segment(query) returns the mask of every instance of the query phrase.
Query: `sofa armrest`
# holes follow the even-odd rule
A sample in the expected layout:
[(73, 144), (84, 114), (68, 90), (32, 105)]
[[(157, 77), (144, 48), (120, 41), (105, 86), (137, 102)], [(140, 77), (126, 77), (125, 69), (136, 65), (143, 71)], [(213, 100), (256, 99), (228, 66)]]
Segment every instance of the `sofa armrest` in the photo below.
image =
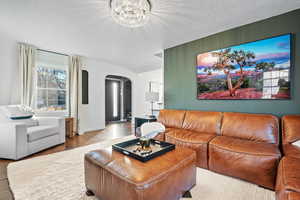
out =
[(28, 149), (27, 144), (27, 128), (26, 124), (22, 123), (1, 123), (0, 126), (0, 157), (3, 158), (17, 160), (26, 156), (27, 154)]
[(58, 127), (58, 129), (60, 136), (60, 142), (63, 143), (65, 142), (66, 133), (65, 130), (65, 118), (59, 117), (37, 117), (35, 118), (39, 121), (39, 125), (49, 125)]
[(39, 125), (51, 125), (60, 126), (60, 122), (61, 124), (63, 120), (64, 122), (64, 118), (54, 117), (38, 117), (34, 118), (37, 119), (39, 123)]

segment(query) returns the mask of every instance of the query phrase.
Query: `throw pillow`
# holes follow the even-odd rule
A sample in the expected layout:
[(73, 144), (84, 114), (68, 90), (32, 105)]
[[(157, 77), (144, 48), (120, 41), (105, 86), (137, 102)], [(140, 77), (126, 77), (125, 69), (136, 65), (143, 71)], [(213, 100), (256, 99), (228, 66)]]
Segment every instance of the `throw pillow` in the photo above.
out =
[(300, 140), (297, 141), (291, 144), (296, 146), (299, 147), (300, 147)]
[(28, 106), (14, 105), (4, 106), (4, 113), (9, 119), (16, 120), (25, 119), (29, 119), (33, 117), (34, 113), (31, 108), (27, 107)]

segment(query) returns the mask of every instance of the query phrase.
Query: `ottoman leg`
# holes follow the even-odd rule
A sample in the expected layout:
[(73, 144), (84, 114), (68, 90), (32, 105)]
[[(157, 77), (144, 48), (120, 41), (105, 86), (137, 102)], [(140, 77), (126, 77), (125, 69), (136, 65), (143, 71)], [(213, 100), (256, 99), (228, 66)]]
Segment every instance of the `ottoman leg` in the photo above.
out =
[(87, 189), (86, 194), (88, 196), (94, 196), (94, 194), (91, 190)]
[(192, 196), (190, 192), (191, 191), (186, 191), (183, 195), (182, 197), (185, 198), (192, 198)]

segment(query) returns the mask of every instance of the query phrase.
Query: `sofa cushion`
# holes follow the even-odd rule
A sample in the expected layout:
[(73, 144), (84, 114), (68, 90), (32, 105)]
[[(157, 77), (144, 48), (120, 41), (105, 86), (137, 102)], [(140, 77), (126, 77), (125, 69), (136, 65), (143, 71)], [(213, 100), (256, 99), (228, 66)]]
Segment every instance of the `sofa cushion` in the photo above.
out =
[(165, 134), (168, 132), (176, 130), (180, 130), (176, 128), (166, 128), (165, 131), (166, 132), (160, 133), (156, 136), (153, 138), (153, 139), (161, 141), (165, 141)]
[(300, 159), (298, 158), (288, 157), (284, 157), (280, 162), (278, 169), (278, 173), (276, 187), (276, 191), (291, 191), (300, 193)]
[(177, 128), (166, 128), (165, 132), (163, 133), (165, 133), (169, 132), (173, 130), (177, 130)]
[(210, 170), (227, 175), (243, 179), (274, 190), (275, 183), (275, 179), (277, 170), (277, 166), (280, 159), (280, 152), (277, 145), (273, 144), (263, 143), (246, 140), (224, 136), (218, 136), (212, 140), (209, 145), (209, 163), (208, 165)]
[(221, 135), (239, 138), (259, 142), (263, 142), (277, 144), (279, 143), (279, 129), (278, 118), (272, 115), (253, 114), (239, 113), (224, 113), (222, 127), (221, 131)]
[(45, 125), (41, 126), (36, 126), (28, 128), (27, 129), (28, 142), (32, 142), (43, 138), (58, 134), (58, 127), (54, 126)]
[(282, 119), (282, 136), (283, 144), (292, 143), (298, 140), (300, 140), (300, 115), (287, 115), (289, 116), (284, 116)]
[(224, 136), (219, 136), (213, 139), (210, 144), (216, 146), (225, 150), (255, 155), (269, 156), (270, 155), (280, 155), (280, 152), (277, 146), (273, 144), (269, 144), (260, 142), (257, 142), (246, 140), (235, 138)]
[(288, 192), (288, 195), (287, 200), (300, 200), (300, 193), (296, 192)]
[(160, 133), (153, 138), (153, 139), (161, 141), (165, 141), (165, 134), (164, 133)]
[(211, 134), (220, 134), (221, 124), (222, 114), (221, 112), (217, 112), (197, 111), (186, 111), (186, 113), (182, 128), (198, 132), (203, 132)]
[(13, 120), (24, 119), (28, 119), (33, 117), (34, 113), (30, 107), (19, 105), (9, 105), (7, 106), (1, 106), (1, 109), (5, 115), (9, 118)]
[(39, 121), (37, 119), (33, 118), (29, 119), (25, 119), (13, 120), (9, 120), (13, 123), (15, 123), (15, 122), (19, 123), (23, 123), (28, 127), (38, 126), (39, 125)]
[(168, 132), (175, 130), (180, 130), (176, 128), (166, 128), (165, 131), (166, 132), (160, 133), (156, 136), (154, 138), (155, 140), (164, 141), (165, 141), (165, 134)]
[[(26, 125), (26, 127), (38, 126), (39, 125), (39, 121), (38, 120), (34, 118), (28, 119), (23, 119), (13, 120), (5, 117), (3, 118), (0, 117), (1, 119), (0, 118), (0, 123), (16, 123), (20, 124), (21, 123)], [(2, 115), (0, 114), (0, 116), (4, 116)]]
[(26, 119), (25, 119), (21, 117), (20, 119), (16, 119), (13, 117), (12, 117), (13, 119), (10, 118), (10, 114), (7, 114), (8, 111), (7, 110), (8, 107), (10, 108), (14, 108), (18, 106), (15, 106), (0, 106), (0, 123), (24, 123), (27, 127), (36, 126), (38, 125), (38, 121), (36, 119), (32, 118), (32, 112), (29, 116), (31, 116), (31, 117)]
[(283, 154), (286, 156), (299, 158), (300, 160), (300, 147), (294, 146), (296, 145), (288, 144), (284, 144), (283, 147)]
[(177, 145), (178, 146), (187, 147), (192, 149), (196, 151), (197, 159), (197, 166), (200, 167), (208, 169), (208, 144), (215, 136), (215, 135), (204, 133), (195, 132), (183, 129), (175, 129), (171, 131), (170, 131), (165, 134), (165, 138), (166, 142), (169, 142)]
[(166, 137), (170, 138), (170, 137), (183, 142), (196, 143), (207, 143), (212, 140), (216, 136), (209, 134), (205, 133), (201, 133), (187, 130), (183, 129), (173, 129), (173, 130), (166, 133)]
[(300, 200), (300, 193), (291, 191), (281, 190), (283, 191), (276, 191), (276, 200)]
[(185, 110), (161, 110), (158, 117), (158, 121), (166, 126), (166, 128), (181, 128), (182, 126), (183, 121), (185, 116)]
[(300, 142), (300, 115), (287, 115), (289, 116), (284, 116), (282, 119), (282, 134), (283, 152), (285, 156), (295, 157), (300, 158), (300, 148), (299, 146), (293, 144)]

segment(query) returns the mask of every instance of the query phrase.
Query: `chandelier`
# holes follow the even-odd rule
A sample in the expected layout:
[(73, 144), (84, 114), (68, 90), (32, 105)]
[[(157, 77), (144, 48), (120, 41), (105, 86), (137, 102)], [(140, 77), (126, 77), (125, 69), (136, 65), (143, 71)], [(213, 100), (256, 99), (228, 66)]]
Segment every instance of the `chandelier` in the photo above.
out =
[(134, 28), (135, 27), (139, 27), (145, 25), (148, 21), (150, 17), (151, 9), (151, 4), (149, 0), (110, 0), (110, 5), (112, 18), (118, 23), (121, 25), (128, 27)]

